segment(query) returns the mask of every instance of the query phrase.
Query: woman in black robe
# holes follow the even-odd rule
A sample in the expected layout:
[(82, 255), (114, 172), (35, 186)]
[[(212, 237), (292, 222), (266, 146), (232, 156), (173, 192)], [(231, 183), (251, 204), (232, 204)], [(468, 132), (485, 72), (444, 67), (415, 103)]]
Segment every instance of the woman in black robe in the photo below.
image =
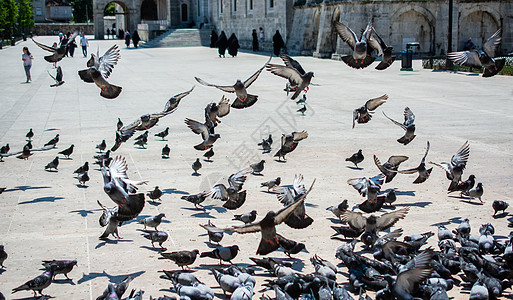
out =
[(132, 36), (132, 41), (136, 49), (138, 46), (138, 44), (140, 40), (140, 38), (138, 34), (137, 30), (135, 30)]
[(228, 44), (226, 34), (222, 31), (216, 44), (218, 48), (219, 57), (225, 57), (226, 47), (227, 49)]
[(254, 30), (253, 28), (252, 33), (252, 46), (253, 52), (255, 52), (259, 50), (258, 40), (258, 36), (255, 28)]
[(237, 56), (238, 50), (240, 47), (238, 40), (235, 34), (233, 32), (232, 34), (228, 40), (228, 53), (233, 57)]
[(285, 44), (280, 33), (279, 34), (279, 30), (276, 30), (276, 32), (274, 36), (273, 37), (273, 51), (276, 56), (279, 56), (282, 48), (286, 45)]
[(126, 46), (127, 46), (128, 49), (130, 45), (131, 38), (130, 34), (128, 30), (126, 30), (124, 37)]
[(218, 35), (215, 30), (212, 30), (210, 37), (210, 48), (215, 48), (216, 46), (216, 44), (218, 40)]

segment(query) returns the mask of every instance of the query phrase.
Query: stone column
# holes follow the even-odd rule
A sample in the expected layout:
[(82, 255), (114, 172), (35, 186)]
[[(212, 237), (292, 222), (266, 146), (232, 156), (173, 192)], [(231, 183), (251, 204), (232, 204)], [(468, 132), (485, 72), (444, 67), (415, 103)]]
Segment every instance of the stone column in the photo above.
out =
[(321, 9), (320, 21), (318, 33), (316, 49), (313, 54), (313, 57), (320, 58), (327, 58), (331, 57), (331, 51), (327, 52), (328, 48), (326, 44), (331, 41), (331, 19), (329, 15), (330, 10), (328, 6), (323, 5)]
[(93, 13), (94, 23), (95, 39), (102, 40), (104, 39), (105, 30), (104, 25), (104, 13), (103, 9), (99, 9), (95, 8)]

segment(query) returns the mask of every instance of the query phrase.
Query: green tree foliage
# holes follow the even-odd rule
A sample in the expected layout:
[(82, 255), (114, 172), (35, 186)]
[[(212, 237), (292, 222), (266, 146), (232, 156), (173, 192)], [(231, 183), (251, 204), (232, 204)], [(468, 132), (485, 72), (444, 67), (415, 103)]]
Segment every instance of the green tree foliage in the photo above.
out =
[(111, 2), (107, 4), (104, 10), (104, 15), (107, 16), (115, 16), (115, 3), (113, 2)]
[(93, 9), (92, 0), (70, 0), (69, 2), (72, 7), (73, 17), (73, 21), (76, 23), (84, 23), (91, 19), (92, 22), (93, 16)]
[(18, 0), (18, 4), (19, 10), (18, 9), (19, 17), (18, 15), (19, 24), (22, 30), (26, 32), (28, 30), (34, 26), (34, 14), (32, 9), (33, 7), (30, 0)]
[(3, 30), (4, 37), (9, 37), (13, 35), (18, 15), (18, 9), (17, 4), (15, 0), (1, 0), (0, 11), (2, 11), (2, 16), (3, 20), (0, 22), (0, 26)]

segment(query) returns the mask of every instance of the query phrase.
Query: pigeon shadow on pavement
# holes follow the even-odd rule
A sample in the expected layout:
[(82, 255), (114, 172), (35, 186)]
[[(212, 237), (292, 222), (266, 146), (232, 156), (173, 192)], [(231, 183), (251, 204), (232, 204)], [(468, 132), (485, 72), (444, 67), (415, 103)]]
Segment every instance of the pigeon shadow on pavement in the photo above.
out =
[(69, 213), (76, 213), (83, 217), (87, 217), (88, 214), (94, 214), (95, 211), (102, 211), (102, 209), (96, 209), (92, 210), (77, 210), (69, 211)]
[(191, 215), (191, 217), (200, 218), (205, 218), (216, 219), (216, 217), (212, 216), (209, 212), (205, 211), (197, 213)]
[(485, 204), (478, 201), (480, 200), (474, 201), (470, 200), (472, 199), (463, 199), (459, 201), (461, 202), (473, 205), (480, 206), (484, 205)]
[(58, 170), (54, 169), (47, 169), (44, 171), (51, 173), (58, 173)]
[[(215, 244), (211, 244), (211, 243), (207, 241), (203, 243), (209, 248), (214, 249), (218, 247), (222, 247), (219, 245)], [(207, 236), (207, 234), (203, 234), (205, 235), (199, 235), (202, 236)]]
[(363, 168), (359, 167), (358, 168), (353, 166), (347, 166), (345, 167), (353, 170), (363, 170)]
[(210, 210), (214, 210), (218, 213), (223, 213), (227, 212), (227, 210), (226, 208), (214, 205), (205, 205), (200, 209), (193, 207), (181, 207), (181, 209), (189, 210), (194, 211), (204, 210), (202, 211)]
[(263, 178), (264, 175), (260, 173), (251, 173), (252, 175), (257, 176), (262, 176)]
[(167, 248), (163, 248), (163, 249), (159, 247), (155, 248), (154, 248), (150, 246), (140, 246), (139, 248), (145, 249), (156, 252), (163, 252), (167, 250)]
[(36, 187), (28, 186), (16, 186), (16, 187), (9, 189), (7, 189), (3, 192), (10, 192), (19, 190), (24, 191), (34, 189), (42, 189), (51, 188), (48, 186), (34, 186)]
[(199, 173), (192, 173), (191, 176), (194, 176), (197, 177), (202, 175)]
[(282, 163), (286, 163), (287, 161), (286, 160), (282, 160), (274, 159), (275, 162)]
[(463, 221), (462, 220), (461, 217), (453, 217), (455, 218), (450, 218), (449, 220), (442, 222), (431, 224), (430, 226), (448, 225), (452, 223), (459, 224)]
[(407, 203), (395, 204), (395, 206), (400, 206), (398, 207), (405, 206), (412, 206), (421, 207), (423, 208), (433, 203), (429, 201), (420, 201), (422, 202)]
[(494, 216), (493, 217), (494, 219), (503, 218), (508, 216), (508, 212), (502, 212), (504, 213), (497, 214)]
[(115, 283), (119, 283), (120, 282), (128, 276), (130, 276), (134, 278), (134, 279), (145, 273), (147, 271), (140, 271), (129, 274), (117, 275), (111, 275), (103, 271), (104, 272), (100, 273), (95, 272), (87, 274), (83, 274), (83, 277), (76, 282), (79, 284), (92, 280), (99, 277), (105, 277), (109, 278), (109, 282)]
[(133, 240), (123, 239), (117, 239), (113, 240), (109, 239), (101, 239), (99, 243), (95, 246), (95, 249), (98, 249), (108, 244), (117, 244), (120, 242), (133, 242)]
[(48, 197), (41, 197), (28, 201), (21, 202), (18, 204), (32, 204), (42, 202), (55, 202), (56, 200), (65, 199), (62, 197), (46, 196)]
[(390, 189), (388, 189), (384, 192), (390, 192), (388, 191), (394, 190), (395, 194), (398, 196), (410, 196), (414, 197), (415, 195), (415, 191), (399, 191), (394, 188)]
[(190, 194), (184, 191), (178, 190), (174, 188), (169, 188), (167, 189), (163, 189), (162, 192), (164, 194), (175, 194), (188, 195)]
[(13, 300), (32, 300), (34, 299), (43, 300), (56, 298), (49, 295), (45, 295), (45, 296), (30, 297), (24, 298), (13, 298)]
[(79, 188), (85, 189), (89, 187), (87, 185), (83, 185), (79, 183), (75, 185)]
[(54, 131), (59, 130), (61, 129), (54, 128), (51, 128), (43, 130), (46, 132), (47, 131)]
[(161, 202), (151, 201), (146, 202), (150, 205), (152, 205), (156, 207), (162, 204)]
[(65, 284), (76, 285), (73, 281), (72, 279), (55, 279), (51, 282), (57, 284)]

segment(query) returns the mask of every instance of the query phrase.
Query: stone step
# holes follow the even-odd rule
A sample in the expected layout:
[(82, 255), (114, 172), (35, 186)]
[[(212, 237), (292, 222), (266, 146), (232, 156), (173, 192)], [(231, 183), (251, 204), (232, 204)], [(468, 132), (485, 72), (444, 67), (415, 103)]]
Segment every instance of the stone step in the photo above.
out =
[(205, 46), (209, 46), (210, 42), (210, 29), (171, 29), (169, 30), (153, 40), (145, 44), (144, 47), (190, 47)]

